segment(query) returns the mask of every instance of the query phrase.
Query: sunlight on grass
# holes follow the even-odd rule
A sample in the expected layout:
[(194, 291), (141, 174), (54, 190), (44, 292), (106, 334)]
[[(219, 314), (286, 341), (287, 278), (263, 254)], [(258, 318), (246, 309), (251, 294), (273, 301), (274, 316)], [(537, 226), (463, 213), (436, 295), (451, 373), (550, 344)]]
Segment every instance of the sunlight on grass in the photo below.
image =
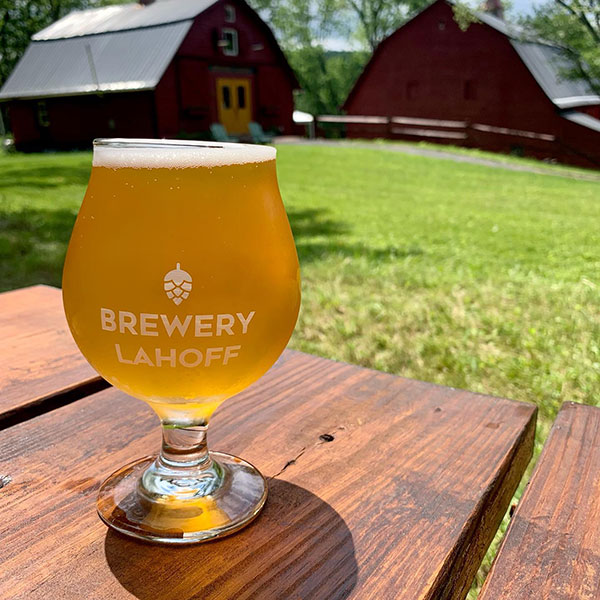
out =
[[(278, 168), (281, 187), (298, 248), (303, 275), (303, 306), (291, 346), (300, 350), (422, 380), (536, 403), (540, 409), (536, 448), (537, 456), (556, 414), (564, 400), (595, 404), (600, 396), (600, 318), (597, 310), (600, 292), (600, 184), (559, 177), (517, 172), (370, 149), (299, 146), (281, 146), (278, 150)], [(67, 241), (87, 182), (91, 159), (89, 152), (57, 155), (0, 155), (0, 283), (3, 290), (39, 283), (58, 284)], [(477, 578), (483, 582), (499, 535)]]

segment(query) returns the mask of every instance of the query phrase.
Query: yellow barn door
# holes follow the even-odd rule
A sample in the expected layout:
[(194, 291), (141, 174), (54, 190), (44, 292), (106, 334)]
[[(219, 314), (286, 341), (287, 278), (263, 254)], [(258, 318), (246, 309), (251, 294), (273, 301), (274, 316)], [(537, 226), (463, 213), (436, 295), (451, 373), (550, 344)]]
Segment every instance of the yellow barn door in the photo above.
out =
[(251, 83), (249, 79), (243, 78), (217, 78), (217, 96), (219, 121), (226, 129), (228, 133), (237, 134), (248, 133), (248, 124), (251, 120)]

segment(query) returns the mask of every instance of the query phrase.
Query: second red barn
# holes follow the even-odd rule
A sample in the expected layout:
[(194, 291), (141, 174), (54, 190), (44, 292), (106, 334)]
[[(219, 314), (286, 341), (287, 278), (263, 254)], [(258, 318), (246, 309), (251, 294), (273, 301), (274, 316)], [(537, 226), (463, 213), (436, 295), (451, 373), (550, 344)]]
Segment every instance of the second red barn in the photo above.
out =
[(502, 152), (509, 152), (562, 161), (589, 167), (600, 167), (600, 98), (586, 81), (569, 79), (563, 74), (568, 58), (561, 48), (539, 39), (489, 13), (476, 13), (478, 20), (462, 32), (454, 18), (452, 1), (438, 0), (381, 43), (351, 92), (344, 106), (348, 115), (347, 132), (350, 137), (386, 137), (470, 146)]

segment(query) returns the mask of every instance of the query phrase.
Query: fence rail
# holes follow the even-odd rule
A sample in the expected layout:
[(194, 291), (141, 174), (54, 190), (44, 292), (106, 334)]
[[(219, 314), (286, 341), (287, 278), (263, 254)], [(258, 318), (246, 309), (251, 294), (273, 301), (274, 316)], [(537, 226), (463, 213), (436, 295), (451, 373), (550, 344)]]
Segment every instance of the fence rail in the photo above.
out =
[[(390, 133), (398, 135), (444, 139), (468, 139), (471, 131), (496, 134), (520, 138), (533, 139), (548, 142), (553, 142), (557, 139), (553, 134), (514, 129), (478, 123), (471, 123), (467, 121), (431, 119), (401, 116), (342, 115), (321, 115), (316, 117), (317, 123), (324, 124), (371, 125), (381, 125), (386, 127), (384, 133)], [(395, 127), (395, 125), (403, 125), (403, 127)]]

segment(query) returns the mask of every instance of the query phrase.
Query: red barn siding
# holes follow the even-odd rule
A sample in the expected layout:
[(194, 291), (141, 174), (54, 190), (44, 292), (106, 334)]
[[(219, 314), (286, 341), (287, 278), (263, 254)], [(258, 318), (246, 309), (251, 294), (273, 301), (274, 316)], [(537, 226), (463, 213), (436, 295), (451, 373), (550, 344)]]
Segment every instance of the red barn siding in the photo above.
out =
[[(188, 132), (203, 132), (208, 130), (211, 123), (218, 121), (216, 90), (216, 80), (217, 76), (243, 77), (250, 78), (252, 85), (252, 118), (268, 129), (278, 129), (283, 133), (291, 133), (293, 126), (292, 118), (293, 106), (293, 89), (296, 83), (277, 45), (267, 27), (258, 19), (256, 14), (243, 3), (235, 3), (236, 19), (234, 23), (225, 22), (225, 4), (234, 4), (229, 0), (224, 0), (209, 8), (194, 23), (180, 47), (174, 60), (177, 74), (179, 107), (178, 130)], [(224, 27), (237, 29), (239, 51), (237, 56), (226, 56), (216, 43)], [(159, 113), (163, 112), (162, 98), (156, 101)]]
[(597, 119), (600, 119), (600, 105), (593, 105), (589, 106), (579, 107), (577, 110), (582, 113), (587, 114)]
[(258, 104), (259, 108), (257, 119), (267, 128), (272, 129), (281, 128), (282, 133), (292, 133), (294, 129), (292, 118), (293, 109), (294, 105), (292, 91), (286, 83), (286, 74), (279, 68), (271, 66), (261, 66), (258, 70)]
[(37, 121), (35, 103), (28, 101), (13, 101), (8, 105), (7, 114), (14, 139), (16, 143), (23, 147), (23, 145), (39, 139), (41, 135)]
[[(59, 148), (88, 147), (95, 137), (154, 137), (156, 133), (152, 94), (148, 92), (137, 92), (52, 98), (14, 102), (9, 104), (9, 115), (17, 148), (21, 150), (38, 150), (47, 147)], [(41, 101), (45, 104), (48, 121), (47, 126), (40, 125), (38, 118), (38, 106)]]
[(157, 136), (163, 138), (175, 137), (179, 131), (179, 120), (180, 106), (179, 102), (176, 64), (173, 61), (166, 70), (154, 91), (154, 99), (157, 123)]
[[(243, 3), (236, 3), (229, 0), (222, 0), (203, 12), (195, 21), (179, 49), (178, 55), (201, 57), (221, 65), (233, 67), (253, 66), (261, 64), (273, 64), (278, 62), (280, 56), (277, 46), (273, 47), (272, 39), (267, 33), (266, 25), (261, 22), (253, 11)], [(238, 31), (239, 47), (239, 56), (225, 56), (221, 48), (217, 48), (216, 41), (220, 35), (220, 30), (224, 27), (233, 27)], [(235, 5), (236, 11), (236, 19), (234, 23), (225, 22), (225, 4)], [(261, 43), (264, 47), (261, 51), (252, 50), (251, 45)]]
[[(454, 120), (551, 135), (569, 135), (569, 144), (587, 146), (585, 135), (598, 138), (595, 143), (599, 149), (585, 160), (553, 142), (494, 133), (470, 130), (466, 139), (432, 139), (432, 141), (474, 146), (502, 152), (518, 149), (531, 156), (563, 159), (592, 166), (596, 156), (600, 164), (600, 137), (584, 127), (574, 125), (559, 115), (556, 107), (536, 81), (505, 35), (482, 23), (474, 23), (464, 32), (456, 25), (451, 7), (445, 1), (438, 1), (382, 42), (352, 91), (344, 107), (349, 115), (396, 116), (442, 120)], [(392, 127), (354, 124), (346, 127), (350, 137), (397, 137), (416, 139), (408, 134), (392, 134)], [(594, 114), (593, 109), (587, 109), (588, 114)]]

